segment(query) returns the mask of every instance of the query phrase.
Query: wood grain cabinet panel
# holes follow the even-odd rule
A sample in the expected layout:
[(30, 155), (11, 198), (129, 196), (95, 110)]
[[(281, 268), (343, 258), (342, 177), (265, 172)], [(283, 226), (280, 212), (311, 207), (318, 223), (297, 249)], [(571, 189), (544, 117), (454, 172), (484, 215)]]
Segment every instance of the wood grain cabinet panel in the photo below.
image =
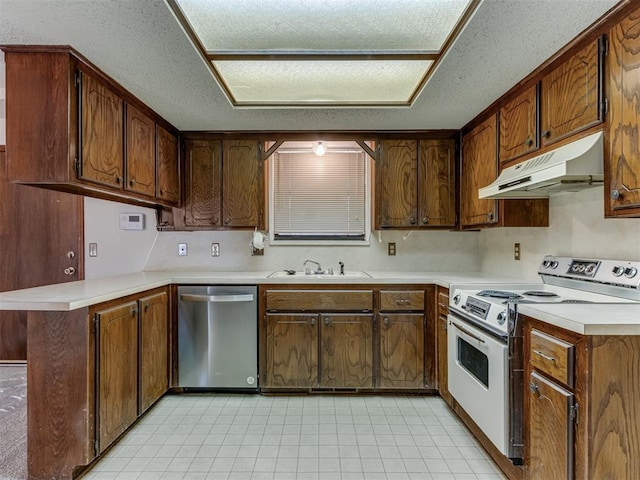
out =
[(534, 329), (531, 333), (530, 349), (529, 358), (533, 367), (570, 387), (574, 387), (574, 345), (568, 343), (554, 337), (538, 331)]
[(380, 310), (387, 311), (414, 311), (416, 310), (423, 311), (425, 307), (425, 293), (423, 290), (389, 291), (384, 291), (380, 291)]
[(97, 363), (99, 417), (98, 421), (99, 443), (99, 451), (102, 452), (128, 428), (137, 419), (138, 403), (138, 313), (137, 302), (133, 301), (111, 308), (96, 312), (98, 331), (98, 365)]
[(541, 80), (541, 141), (543, 146), (551, 144), (598, 123), (601, 121), (599, 73), (599, 53), (598, 42), (594, 41), (560, 65)]
[(382, 140), (381, 156), (376, 169), (376, 217), (377, 228), (395, 228), (450, 227), (455, 225), (456, 220), (455, 201), (455, 158), (456, 154), (455, 139), (422, 139), (418, 140)]
[(267, 314), (266, 323), (266, 378), (263, 386), (267, 388), (299, 387), (308, 388), (316, 388), (318, 384), (318, 314)]
[(527, 399), (530, 413), (529, 432), (529, 446), (531, 453), (527, 467), (527, 479), (532, 480), (573, 480), (573, 422), (571, 418), (571, 409), (574, 403), (574, 395), (570, 392), (534, 372), (530, 375), (530, 384), (527, 390)]
[(124, 185), (125, 190), (139, 193), (151, 197), (155, 196), (156, 179), (155, 122), (150, 117), (131, 105), (126, 104), (126, 179)]
[(275, 289), (266, 291), (265, 298), (266, 308), (270, 311), (371, 311), (373, 308), (373, 290), (299, 290)]
[(485, 225), (496, 224), (498, 220), (498, 201), (490, 199), (478, 199), (478, 190), (494, 181), (498, 174), (497, 160), (496, 117), (494, 114), (465, 135), (462, 142), (461, 179), (461, 196), (460, 215), (462, 227), (477, 227)]
[(537, 85), (533, 85), (503, 106), (499, 113), (499, 157), (501, 163), (505, 163), (536, 150), (538, 146)]
[(223, 147), (222, 200), (223, 222), (224, 227), (258, 227), (263, 228), (264, 222), (264, 195), (263, 162), (260, 157), (259, 141), (255, 140), (223, 140)]
[(416, 226), (417, 222), (418, 163), (418, 140), (383, 140), (380, 163), (376, 170), (377, 174), (376, 188), (379, 193), (376, 209), (378, 227)]
[(221, 145), (219, 141), (211, 140), (187, 140), (184, 147), (185, 157), (186, 190), (185, 195), (185, 225), (189, 227), (196, 226), (221, 226), (220, 217), (221, 210), (220, 203), (221, 157)]
[(607, 217), (624, 216), (640, 216), (640, 142), (638, 141), (640, 101), (640, 19), (640, 8), (631, 13), (609, 31), (609, 49), (607, 60), (609, 113), (607, 121), (608, 133), (607, 151), (605, 157), (605, 213)]
[(124, 142), (123, 137), (124, 103), (118, 94), (109, 88), (106, 84), (90, 74), (81, 71), (79, 75), (81, 106), (80, 134), (81, 142), (80, 170), (79, 175), (81, 179), (118, 188), (122, 188), (124, 161)]
[(157, 197), (170, 203), (177, 205), (180, 201), (180, 173), (178, 155), (179, 145), (178, 136), (157, 124), (156, 129), (157, 177), (157, 185), (156, 189)]
[(429, 226), (452, 227), (456, 225), (455, 186), (456, 188), (455, 173), (456, 143), (454, 139), (426, 140), (420, 139), (419, 144), (418, 185), (419, 208), (418, 217), (421, 226)]
[(321, 346), (320, 359), (321, 372), (320, 387), (335, 388), (373, 388), (372, 359), (372, 350), (373, 346), (372, 337), (373, 315), (331, 314), (322, 314), (320, 328), (320, 342)]
[(452, 404), (452, 398), (448, 390), (448, 343), (447, 339), (448, 289), (441, 287), (437, 287), (437, 308), (438, 314), (436, 332), (436, 337), (437, 377), (438, 391), (441, 397), (450, 405)]
[(140, 363), (139, 368), (139, 414), (143, 413), (168, 390), (169, 329), (168, 314), (168, 296), (166, 292), (162, 292), (142, 298), (138, 301), (140, 325), (139, 337), (140, 341), (139, 350)]
[(424, 388), (425, 384), (424, 367), (424, 315), (407, 313), (386, 313), (379, 314), (380, 338), (380, 377), (379, 388)]

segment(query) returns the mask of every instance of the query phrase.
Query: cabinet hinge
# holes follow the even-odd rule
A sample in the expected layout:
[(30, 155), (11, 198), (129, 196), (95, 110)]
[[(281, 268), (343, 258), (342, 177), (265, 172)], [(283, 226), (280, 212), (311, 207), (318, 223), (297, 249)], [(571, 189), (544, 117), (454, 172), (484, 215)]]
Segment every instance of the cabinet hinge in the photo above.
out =
[(93, 443), (94, 455), (96, 457), (98, 456), (99, 450), (99, 443), (98, 439), (95, 439)]
[(599, 38), (600, 49), (601, 54), (604, 58), (604, 56), (608, 55), (609, 45), (608, 37), (606, 35), (604, 35)]
[(608, 114), (609, 106), (609, 102), (607, 97), (603, 98), (601, 108), (602, 112), (602, 116), (603, 118)]
[(97, 313), (93, 315), (92, 326), (93, 334), (95, 334), (97, 333), (98, 315)]
[(81, 163), (79, 158), (75, 158), (75, 166), (76, 176), (79, 177), (81, 176)]
[(74, 74), (74, 84), (77, 88), (81, 83), (81, 76), (79, 71), (77, 69)]
[(577, 426), (579, 418), (579, 405), (580, 404), (576, 403), (574, 405), (570, 407), (570, 415), (571, 421), (575, 423)]

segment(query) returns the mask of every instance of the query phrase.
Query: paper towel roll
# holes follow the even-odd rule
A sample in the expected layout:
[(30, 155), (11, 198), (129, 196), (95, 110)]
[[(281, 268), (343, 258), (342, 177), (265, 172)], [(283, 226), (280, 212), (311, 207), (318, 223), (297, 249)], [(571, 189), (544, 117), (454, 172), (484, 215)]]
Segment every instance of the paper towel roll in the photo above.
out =
[(253, 235), (253, 239), (252, 242), (254, 249), (258, 250), (262, 250), (264, 247), (264, 235), (259, 231), (255, 231)]

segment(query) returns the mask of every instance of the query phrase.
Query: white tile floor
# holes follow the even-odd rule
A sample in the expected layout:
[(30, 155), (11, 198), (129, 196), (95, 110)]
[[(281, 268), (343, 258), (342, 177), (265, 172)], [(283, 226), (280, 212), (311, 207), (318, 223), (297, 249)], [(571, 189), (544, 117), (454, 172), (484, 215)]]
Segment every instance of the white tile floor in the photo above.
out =
[(506, 478), (439, 397), (300, 396), (296, 397), (277, 397), (226, 395), (183, 395), (164, 397), (83, 479), (88, 480), (122, 479), (155, 480), (159, 479), (264, 480), (396, 480), (409, 479), (432, 480), (502, 480)]

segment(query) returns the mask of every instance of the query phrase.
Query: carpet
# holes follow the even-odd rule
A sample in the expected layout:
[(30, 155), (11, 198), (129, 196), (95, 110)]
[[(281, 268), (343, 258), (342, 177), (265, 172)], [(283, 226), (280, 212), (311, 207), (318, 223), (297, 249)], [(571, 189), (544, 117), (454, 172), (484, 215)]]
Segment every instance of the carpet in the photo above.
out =
[(26, 364), (0, 364), (0, 480), (22, 480), (27, 478), (27, 446), (26, 442), (27, 424), (26, 416), (27, 410), (27, 387)]

